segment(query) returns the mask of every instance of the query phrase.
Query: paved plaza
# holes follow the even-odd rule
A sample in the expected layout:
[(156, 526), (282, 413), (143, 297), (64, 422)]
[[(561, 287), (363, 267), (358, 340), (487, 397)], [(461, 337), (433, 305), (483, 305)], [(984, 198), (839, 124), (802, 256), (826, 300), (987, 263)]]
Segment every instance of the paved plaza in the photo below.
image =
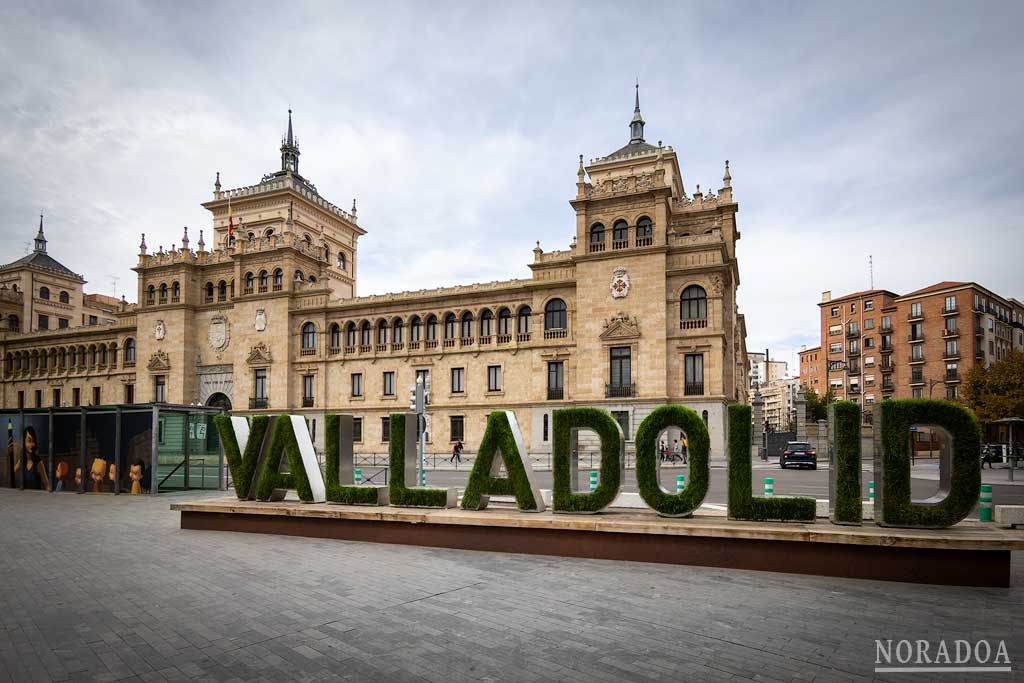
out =
[[(1014, 557), (1012, 589), (978, 589), (861, 581), (708, 568), (585, 560), (226, 533), (182, 531), (168, 504), (194, 496), (128, 497), (0, 491), (0, 680), (393, 681), (822, 681), (871, 680), (875, 663), (875, 639), (1006, 639), (1015, 673), (989, 676), (991, 680), (1019, 679), (1021, 616), (1024, 605), (1024, 557)], [(903, 674), (890, 680), (936, 680)]]

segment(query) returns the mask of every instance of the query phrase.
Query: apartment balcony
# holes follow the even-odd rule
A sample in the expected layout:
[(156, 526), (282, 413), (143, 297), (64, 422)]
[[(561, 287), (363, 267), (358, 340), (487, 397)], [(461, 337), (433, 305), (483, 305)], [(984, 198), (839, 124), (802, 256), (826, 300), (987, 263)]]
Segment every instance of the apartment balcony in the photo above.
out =
[(923, 333), (918, 335), (908, 335), (908, 342), (913, 343), (921, 343), (924, 341), (924, 337)]
[(310, 348), (300, 348), (300, 356), (311, 356), (316, 354), (316, 347)]
[(858, 366), (849, 366), (846, 372), (850, 375), (861, 375), (861, 368)]
[(518, 333), (516, 336), (516, 341), (520, 343), (529, 342), (531, 337), (530, 333)]
[(911, 355), (908, 362), (911, 364), (920, 364), (925, 362), (925, 359), (922, 353), (922, 355), (918, 357)]
[(605, 394), (606, 398), (627, 398), (636, 396), (636, 384), (606, 384), (606, 389)]
[(705, 318), (689, 318), (680, 320), (680, 329), (686, 330), (693, 329), (703, 329), (708, 327), (708, 320)]
[(862, 392), (859, 385), (850, 385), (847, 392), (851, 395), (858, 395)]
[(975, 336), (983, 336), (985, 333), (984, 329), (982, 325), (975, 325), (974, 332)]
[(363, 344), (359, 346), (359, 353), (362, 354), (366, 353), (370, 353), (372, 349), (372, 346), (368, 344)]
[(909, 382), (910, 386), (922, 386), (925, 384), (925, 380), (922, 375), (913, 375)]
[(949, 328), (944, 328), (942, 332), (942, 338), (955, 338), (960, 336), (959, 329), (955, 327), (951, 329)]
[(429, 339), (424, 342), (424, 349), (436, 349), (438, 346), (438, 340), (434, 339)]
[(884, 363), (879, 366), (882, 373), (892, 373), (895, 368), (894, 364), (890, 363)]
[(846, 337), (850, 339), (854, 339), (859, 338), (860, 334), (859, 329), (855, 328), (847, 328)]
[(351, 354), (355, 353), (356, 349), (357, 348), (353, 345), (349, 346), (345, 346), (344, 349), (344, 353), (347, 354)]
[(568, 329), (563, 328), (556, 329), (548, 329), (544, 331), (544, 339), (562, 339), (567, 338)]
[(884, 392), (890, 392), (894, 391), (894, 384), (890, 383), (883, 383), (881, 386), (881, 391)]
[(256, 409), (266, 409), (270, 406), (267, 398), (249, 398), (249, 409), (253, 410)]
[(547, 400), (564, 400), (564, 388), (553, 388), (549, 387), (547, 391)]
[(921, 311), (916, 313), (912, 311), (908, 313), (907, 321), (914, 321), (923, 320), (924, 316), (923, 311)]
[(512, 334), (497, 334), (496, 337), (496, 344), (501, 345), (511, 343), (512, 339)]
[(686, 382), (684, 385), (684, 395), (689, 396), (704, 396), (704, 382)]
[(464, 337), (460, 339), (460, 347), (464, 347), (473, 345), (475, 339), (471, 337)]
[(847, 355), (849, 358), (858, 357), (861, 355), (861, 351), (858, 349), (852, 349), (847, 352)]
[(957, 351), (952, 352), (943, 352), (943, 361), (955, 361), (961, 359), (961, 354)]
[(386, 342), (384, 343), (379, 343), (375, 345), (375, 349), (376, 353), (384, 353), (388, 350), (388, 346)]
[(948, 307), (944, 305), (941, 312), (942, 316), (954, 315), (958, 314), (959, 310), (957, 306), (953, 305), (952, 307)]
[(392, 342), (390, 346), (392, 352), (401, 352), (404, 348), (404, 342)]
[(443, 348), (454, 348), (455, 344), (455, 339), (453, 338), (448, 338), (443, 340)]
[(479, 345), (489, 345), (492, 341), (492, 337), (489, 335), (482, 335), (478, 340)]
[(889, 333), (893, 331), (893, 327), (891, 323), (886, 324), (882, 324), (879, 329), (880, 333)]
[(885, 354), (889, 354), (893, 352), (894, 348), (891, 344), (884, 344), (879, 347), (879, 352)]
[(958, 383), (961, 381), (960, 376), (958, 371), (952, 370), (947, 370), (944, 379), (945, 383)]
[(980, 349), (976, 351), (975, 356), (975, 360), (980, 361), (984, 361), (985, 359), (985, 353), (984, 351)]

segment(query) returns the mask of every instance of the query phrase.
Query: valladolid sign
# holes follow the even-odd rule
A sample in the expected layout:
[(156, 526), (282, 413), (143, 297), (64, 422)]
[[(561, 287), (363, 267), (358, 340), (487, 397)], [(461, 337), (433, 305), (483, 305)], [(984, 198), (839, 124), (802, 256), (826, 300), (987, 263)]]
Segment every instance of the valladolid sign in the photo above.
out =
[[(410, 486), (416, 479), (416, 414), (399, 413), (391, 415), (389, 450), (390, 484), (386, 487), (355, 485), (353, 475), (353, 419), (345, 414), (326, 416), (326, 471), (321, 471), (304, 419), (293, 415), (215, 418), (239, 500), (280, 501), (288, 489), (295, 489), (302, 502), (444, 508), (457, 506), (456, 489)], [(947, 528), (966, 518), (978, 500), (980, 484), (980, 428), (973, 414), (954, 403), (928, 400), (889, 400), (875, 406), (875, 523), (886, 527)], [(709, 485), (709, 434), (701, 417), (691, 409), (669, 404), (653, 410), (636, 432), (636, 475), (641, 499), (661, 516), (689, 516), (701, 505)], [(624, 434), (609, 412), (591, 408), (567, 408), (553, 412), (553, 475), (552, 508), (554, 513), (597, 513), (609, 506), (618, 495), (624, 469)], [(513, 496), (521, 512), (543, 512), (545, 506), (513, 411), (492, 411), (460, 504), (464, 509), (483, 510), (492, 495)], [(758, 497), (751, 494), (751, 411), (748, 405), (729, 406), (728, 457), (728, 514), (731, 519), (771, 521), (815, 521), (816, 502), (813, 498)], [(829, 407), (830, 450), (834, 455), (830, 485), (831, 522), (838, 524), (861, 524), (860, 408), (855, 403), (839, 402)], [(940, 466), (940, 486), (936, 497), (915, 503), (911, 498), (910, 427), (926, 425), (948, 435), (950, 447)], [(662, 488), (658, 476), (657, 438), (670, 426), (686, 433), (690, 452), (690, 484), (675, 494)], [(575, 456), (579, 431), (595, 432), (600, 440), (600, 484), (591, 492), (578, 492)], [(286, 458), (289, 472), (281, 473), (281, 459)]]

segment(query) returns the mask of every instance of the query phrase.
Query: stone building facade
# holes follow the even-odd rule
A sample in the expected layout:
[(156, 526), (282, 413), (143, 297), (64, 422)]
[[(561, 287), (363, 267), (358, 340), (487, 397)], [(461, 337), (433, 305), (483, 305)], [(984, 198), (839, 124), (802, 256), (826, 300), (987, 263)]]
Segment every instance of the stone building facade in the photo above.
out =
[(409, 390), (419, 376), (429, 380), (428, 451), (448, 452), (456, 439), (475, 450), (491, 410), (514, 409), (532, 452), (551, 450), (551, 411), (567, 406), (596, 406), (612, 411), (624, 428), (630, 448), (636, 426), (653, 408), (671, 401), (687, 405), (706, 417), (715, 454), (725, 452), (726, 405), (748, 400), (745, 322), (736, 301), (739, 273), (735, 247), (740, 235), (728, 164), (719, 193), (686, 190), (677, 156), (672, 147), (647, 144), (637, 97), (628, 144), (610, 154), (579, 165), (573, 207), (577, 218), (571, 242), (564, 250), (533, 249), (531, 278), (358, 297), (358, 238), (364, 234), (354, 204), (347, 211), (326, 200), (299, 171), (300, 151), (289, 124), (280, 149), (281, 167), (250, 186), (226, 190), (216, 181), (212, 198), (202, 205), (212, 213), (212, 231), (182, 236), (180, 246), (152, 251), (143, 236), (137, 267), (138, 304), (118, 306), (111, 324), (44, 332), (0, 332), (0, 355), (5, 359), (0, 389), (4, 406), (41, 404), (142, 402), (199, 403), (224, 406), (239, 414), (292, 412), (305, 415), (319, 446), (325, 412), (350, 412), (358, 419), (357, 452), (386, 452), (388, 414), (407, 410)]

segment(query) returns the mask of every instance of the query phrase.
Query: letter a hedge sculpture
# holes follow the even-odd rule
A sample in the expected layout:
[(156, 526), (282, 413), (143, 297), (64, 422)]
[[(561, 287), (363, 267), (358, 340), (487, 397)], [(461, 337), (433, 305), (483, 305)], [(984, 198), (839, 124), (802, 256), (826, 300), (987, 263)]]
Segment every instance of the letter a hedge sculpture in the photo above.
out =
[[(489, 414), (486, 430), (480, 444), (476, 459), (463, 494), (462, 509), (481, 510), (487, 507), (489, 495), (514, 495), (520, 511), (541, 512), (546, 508), (538, 488), (519, 427), (512, 411), (496, 411)], [(503, 461), (508, 477), (497, 477), (498, 465)]]

